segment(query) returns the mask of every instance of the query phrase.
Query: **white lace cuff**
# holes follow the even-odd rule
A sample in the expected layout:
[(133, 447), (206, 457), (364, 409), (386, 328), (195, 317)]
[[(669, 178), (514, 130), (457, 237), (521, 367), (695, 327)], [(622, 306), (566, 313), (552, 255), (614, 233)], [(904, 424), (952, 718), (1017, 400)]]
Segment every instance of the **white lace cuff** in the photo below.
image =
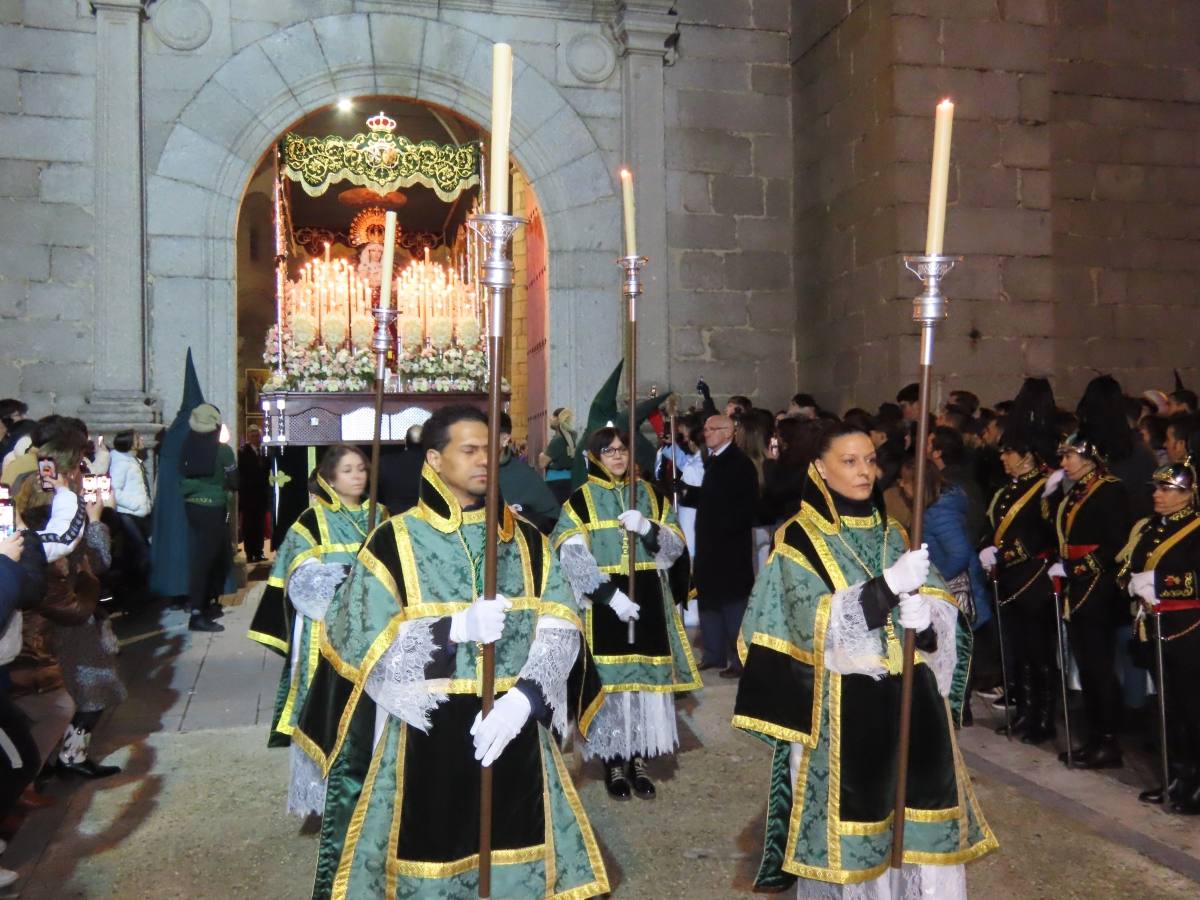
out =
[(673, 529), (666, 525), (658, 524), (656, 536), (658, 544), (658, 550), (654, 557), (657, 568), (664, 571), (670, 569), (686, 548), (686, 544)]
[(600, 585), (610, 581), (609, 576), (601, 572), (596, 561), (581, 538), (574, 536), (564, 543), (559, 552), (559, 557), (564, 577), (572, 589), (578, 604), (586, 609), (591, 603), (589, 597)]
[(946, 697), (950, 694), (957, 658), (957, 628), (958, 610), (954, 605), (939, 597), (925, 595), (931, 607), (932, 615), (932, 624), (937, 637), (937, 649), (932, 652), (919, 651), (934, 673), (941, 696)]
[(572, 623), (553, 617), (542, 617), (539, 621), (533, 642), (526, 661), (518, 677), (537, 684), (552, 714), (552, 728), (562, 734), (566, 734), (568, 718), (567, 682), (580, 648), (580, 633)]
[(865, 583), (857, 583), (833, 594), (825, 642), (824, 664), (828, 669), (842, 675), (863, 674), (879, 679), (888, 672), (884, 663), (884, 650), (878, 629), (872, 630), (868, 628), (860, 600)]
[(432, 690), (424, 671), (439, 648), (434, 639), (433, 628), (436, 619), (427, 618), (403, 622), (397, 636), (368, 675), (364, 688), (366, 692), (381, 708), (410, 725), (426, 733), (430, 726), (429, 714), (441, 703), (449, 699), (446, 692)]
[(303, 615), (314, 621), (323, 621), (331, 601), (338, 587), (346, 576), (345, 568), (339, 564), (323, 564), (311, 559), (301, 564), (292, 574), (288, 580), (287, 589), (288, 598), (296, 609)]

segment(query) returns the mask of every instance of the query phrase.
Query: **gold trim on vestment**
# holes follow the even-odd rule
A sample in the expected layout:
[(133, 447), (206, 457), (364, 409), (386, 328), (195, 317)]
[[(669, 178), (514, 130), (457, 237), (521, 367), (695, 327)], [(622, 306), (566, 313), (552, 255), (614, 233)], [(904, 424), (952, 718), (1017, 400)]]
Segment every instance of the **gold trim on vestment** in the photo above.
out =
[(590, 867), (594, 878), (592, 882), (577, 887), (566, 892), (550, 895), (557, 900), (571, 900), (609, 893), (610, 889), (602, 857), (589, 821), (587, 817), (555, 741), (547, 741), (558, 777), (559, 782), (581, 832), (581, 836), (586, 848)]
[[(395, 875), (429, 879), (450, 878), (477, 869), (479, 865), (479, 853), (470, 856), (446, 862), (429, 862), (388, 858), (389, 884)], [(546, 848), (544, 844), (527, 847), (510, 849), (492, 849), (491, 858), (493, 866), (523, 864), (539, 861), (544, 858)]]
[(349, 823), (331, 892), (331, 900), (346, 900), (352, 864), (367, 813), (384, 750), (388, 742), (386, 731), (384, 737), (377, 743), (362, 790)]
[(290, 648), (289, 643), (269, 634), (253, 630), (247, 631), (247, 637), (252, 640), (271, 648), (279, 650), (286, 654)]
[(829, 684), (829, 714), (828, 763), (827, 822), (827, 856), (830, 868), (842, 869), (840, 830), (841, 754), (841, 676), (837, 673), (830, 673)]
[(399, 733), (397, 754), (394, 766), (396, 775), (396, 784), (394, 792), (392, 822), (390, 826), (387, 847), (386, 871), (387, 885), (387, 900), (391, 900), (396, 897), (397, 882), (400, 871), (398, 864), (399, 838), (403, 808), (403, 800), (405, 781), (408, 726), (402, 720), (398, 726)]
[(810, 665), (815, 665), (814, 655), (811, 651), (805, 650), (790, 642), (762, 632), (753, 632), (750, 644), (763, 646), (780, 653), (787, 655), (800, 662)]
[(743, 715), (735, 715), (731, 721), (733, 727), (764, 734), (771, 737), (791, 743), (799, 743), (808, 746), (809, 735), (796, 730), (787, 728), (765, 720)]

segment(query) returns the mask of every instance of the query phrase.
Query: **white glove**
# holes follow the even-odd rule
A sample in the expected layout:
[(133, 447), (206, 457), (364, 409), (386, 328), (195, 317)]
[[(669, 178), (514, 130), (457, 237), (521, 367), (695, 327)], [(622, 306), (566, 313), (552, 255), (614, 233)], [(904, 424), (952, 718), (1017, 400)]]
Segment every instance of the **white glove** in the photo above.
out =
[(985, 570), (992, 570), (996, 567), (998, 556), (998, 548), (994, 546), (989, 546), (979, 552), (979, 559), (982, 566)]
[(530, 702), (521, 690), (513, 688), (498, 699), (485, 719), (480, 711), (476, 716), (469, 733), (474, 737), (475, 758), (485, 767), (490, 766), (513, 739), (517, 736), (528, 720), (531, 710)]
[(1059, 561), (1050, 566), (1047, 573), (1050, 578), (1066, 578), (1067, 574), (1062, 562)]
[(697, 487), (701, 485), (703, 481), (704, 473), (703, 465), (697, 462), (689, 462), (683, 466), (682, 471), (681, 480), (686, 484), (693, 487)]
[(634, 532), (644, 536), (650, 531), (651, 523), (639, 510), (626, 510), (619, 514), (618, 518), (622, 525), (627, 531)]
[(1065, 470), (1060, 468), (1051, 473), (1047, 480), (1042, 496), (1049, 497), (1059, 487), (1065, 476)]
[(501, 638), (505, 624), (505, 612), (512, 607), (512, 602), (499, 593), (494, 600), (477, 599), (465, 610), (451, 614), (450, 640), (456, 643), (476, 642), (481, 643), (494, 643)]
[(624, 592), (616, 590), (609, 602), (610, 607), (617, 616), (620, 621), (625, 622), (638, 619), (640, 614), (640, 606), (631, 600)]
[(1155, 594), (1155, 570), (1134, 573), (1131, 577), (1128, 589), (1131, 596), (1142, 600), (1151, 605), (1157, 605), (1161, 601)]
[(929, 574), (930, 566), (927, 544), (922, 543), (920, 549), (907, 551), (890, 567), (884, 570), (883, 577), (887, 585), (895, 594), (900, 595), (918, 590), (925, 582)]
[(931, 601), (926, 595), (918, 594), (912, 594), (901, 598), (899, 605), (899, 621), (903, 628), (918, 632), (925, 631), (932, 623), (932, 616)]

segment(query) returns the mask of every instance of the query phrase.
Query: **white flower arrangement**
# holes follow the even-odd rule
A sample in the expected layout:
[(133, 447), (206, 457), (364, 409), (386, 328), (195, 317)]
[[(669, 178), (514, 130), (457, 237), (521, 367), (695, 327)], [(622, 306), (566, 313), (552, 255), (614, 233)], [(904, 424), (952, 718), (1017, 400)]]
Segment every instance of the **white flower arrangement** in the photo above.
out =
[(307, 346), (313, 343), (317, 335), (317, 324), (315, 318), (307, 314), (301, 313), (294, 313), (291, 317), (290, 329), (295, 342), (301, 346)]
[(326, 318), (323, 322), (321, 328), (321, 335), (322, 343), (327, 347), (333, 349), (341, 347), (345, 344), (348, 330), (347, 323), (340, 318)]
[(364, 391), (374, 386), (375, 354), (368, 348), (330, 348), (323, 342), (313, 345), (311, 337), (307, 343), (303, 343), (287, 328), (283, 328), (283, 351), (281, 360), (279, 349), (279, 331), (275, 325), (268, 332), (263, 360), (274, 371), (262, 389), (268, 391), (286, 390), (307, 392)]
[(437, 350), (443, 350), (450, 346), (453, 336), (453, 323), (449, 317), (435, 317), (430, 320), (429, 329), (430, 342)]
[(423, 341), (423, 332), (422, 325), (419, 319), (412, 317), (408, 317), (402, 320), (400, 331), (400, 339), (402, 346), (405, 350), (409, 350), (419, 348)]
[(462, 347), (473, 347), (478, 344), (481, 336), (479, 323), (473, 319), (467, 319), (459, 322), (457, 329), (458, 344)]
[(373, 318), (369, 316), (357, 316), (352, 321), (350, 331), (351, 342), (356, 349), (367, 349), (371, 347), (375, 328), (375, 324)]

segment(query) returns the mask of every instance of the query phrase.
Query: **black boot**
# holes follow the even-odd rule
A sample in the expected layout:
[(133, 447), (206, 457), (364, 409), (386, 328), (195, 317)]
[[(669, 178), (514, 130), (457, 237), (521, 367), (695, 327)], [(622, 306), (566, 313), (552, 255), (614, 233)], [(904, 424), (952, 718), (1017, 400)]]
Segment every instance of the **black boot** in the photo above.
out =
[[(1015, 693), (1017, 701), (1015, 711), (1010, 708), (1008, 715), (1012, 715), (1011, 726), (1011, 735), (1016, 736), (1022, 734), (1026, 731), (1030, 723), (1031, 704), (1034, 698), (1033, 683), (1034, 669), (1031, 663), (1022, 663), (1019, 672), (1019, 688)], [(995, 728), (995, 733), (1003, 735), (1009, 733), (1009, 728), (1005, 723)]]
[(1052, 671), (1050, 667), (1045, 665), (1037, 667), (1036, 703), (1029, 716), (1029, 724), (1025, 734), (1021, 739), (1023, 743), (1034, 745), (1040, 744), (1055, 736), (1055, 697), (1051, 679)]
[(624, 760), (620, 758), (615, 758), (604, 762), (606, 788), (610, 796), (619, 800), (628, 800), (631, 796), (631, 790), (629, 781), (626, 774), (626, 769)]
[(645, 760), (639, 755), (634, 755), (631, 760), (630, 770), (632, 778), (634, 792), (643, 799), (653, 799), (656, 795), (655, 786), (646, 773)]
[(88, 754), (91, 737), (91, 729), (95, 723), (94, 719), (89, 725), (82, 725), (73, 723), (68, 725), (57, 754), (54, 767), (56, 774), (63, 775), (73, 775), (89, 779), (97, 779), (111, 776), (121, 772), (120, 767), (101, 765), (92, 760)]
[(1121, 749), (1114, 734), (1105, 734), (1080, 756), (1074, 757), (1074, 768), (1091, 769), (1120, 768), (1123, 764)]
[(1141, 792), (1138, 798), (1141, 802), (1156, 804), (1161, 804), (1165, 801), (1177, 801), (1183, 799), (1190, 785), (1194, 782), (1196, 775), (1195, 766), (1170, 764), (1169, 769), (1170, 780), (1166, 792), (1161, 784), (1156, 785)]
[(202, 613), (193, 613), (190, 618), (188, 627), (190, 631), (205, 632), (224, 632), (224, 626), (209, 619)]
[(1200, 780), (1193, 771), (1191, 777), (1181, 779), (1177, 797), (1172, 797), (1171, 810), (1183, 815), (1200, 815)]

